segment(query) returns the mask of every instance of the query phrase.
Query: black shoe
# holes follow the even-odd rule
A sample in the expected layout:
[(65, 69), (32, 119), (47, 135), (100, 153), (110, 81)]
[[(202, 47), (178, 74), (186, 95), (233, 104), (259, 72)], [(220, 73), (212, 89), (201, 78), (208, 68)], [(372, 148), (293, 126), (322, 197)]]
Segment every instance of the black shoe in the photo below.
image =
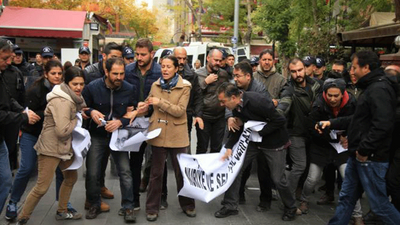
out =
[(164, 210), (168, 208), (168, 203), (166, 197), (161, 197), (160, 208), (160, 210)]
[(256, 211), (260, 212), (269, 211), (271, 208), (271, 202), (267, 203), (269, 202), (260, 202), (256, 209)]
[(296, 219), (296, 214), (297, 208), (293, 208), (295, 209), (286, 210), (282, 217), (282, 220), (285, 221), (292, 221)]
[(196, 217), (196, 213), (195, 209), (191, 210), (184, 210), (183, 212), (189, 217)]
[(234, 210), (226, 208), (227, 207), (222, 207), (219, 211), (215, 212), (214, 216), (217, 218), (223, 218), (227, 217), (231, 215), (236, 215), (238, 214), (238, 210)]
[(98, 206), (91, 206), (89, 209), (87, 214), (86, 215), (86, 219), (95, 219), (97, 216), (98, 215), (101, 213), (100, 207)]
[(139, 211), (140, 209), (140, 201), (139, 200), (135, 200), (134, 203), (134, 211)]
[(126, 223), (134, 223), (136, 222), (136, 218), (134, 214), (134, 210), (132, 209), (126, 209), (125, 212), (124, 219)]

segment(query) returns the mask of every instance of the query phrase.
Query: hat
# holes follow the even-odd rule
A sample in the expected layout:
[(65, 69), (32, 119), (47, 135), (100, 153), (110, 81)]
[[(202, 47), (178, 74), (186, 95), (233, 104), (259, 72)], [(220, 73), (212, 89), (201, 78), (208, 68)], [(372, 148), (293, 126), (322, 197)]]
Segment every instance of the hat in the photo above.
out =
[(161, 54), (160, 58), (163, 58), (172, 54), (172, 51), (167, 49), (168, 50), (164, 50)]
[(49, 57), (53, 57), (54, 56), (54, 52), (52, 48), (48, 46), (44, 46), (46, 47), (43, 47), (41, 51), (41, 56), (43, 57), (47, 57), (45, 56)]
[(320, 68), (326, 65), (324, 59), (319, 57), (317, 57), (316, 60), (316, 65), (319, 69)]
[(133, 58), (135, 56), (134, 53), (133, 49), (131, 47), (127, 46), (123, 48), (123, 57), (126, 58)]
[(255, 56), (251, 58), (250, 63), (252, 66), (255, 66), (259, 64), (259, 57)]
[(13, 48), (13, 52), (16, 54), (23, 54), (23, 52), (21, 48), (17, 45), (14, 45)]
[(312, 56), (305, 56), (303, 59), (303, 61), (304, 65), (308, 67), (309, 66), (312, 64), (316, 65), (316, 59)]
[(79, 54), (85, 53), (90, 54), (91, 53), (89, 48), (85, 46), (81, 46), (79, 49)]
[(341, 93), (345, 93), (344, 92), (346, 88), (346, 84), (344, 80), (340, 78), (336, 79), (332, 78), (328, 78), (324, 83), (323, 86), (323, 90), (325, 93), (328, 89), (333, 87), (338, 88), (340, 89)]

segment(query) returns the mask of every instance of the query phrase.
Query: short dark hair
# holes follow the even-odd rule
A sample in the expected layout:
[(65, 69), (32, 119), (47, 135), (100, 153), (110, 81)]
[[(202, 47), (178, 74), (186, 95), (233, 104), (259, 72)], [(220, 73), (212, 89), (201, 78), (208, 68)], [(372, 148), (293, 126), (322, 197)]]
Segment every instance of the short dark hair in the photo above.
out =
[(151, 41), (147, 38), (140, 38), (136, 43), (135, 48), (147, 48), (151, 53), (153, 50), (153, 45)]
[(104, 49), (104, 53), (107, 55), (110, 54), (111, 50), (116, 50), (121, 52), (121, 54), (123, 50), (121, 45), (118, 45), (118, 44), (114, 42), (111, 42), (107, 44)]
[(369, 65), (369, 70), (371, 71), (380, 67), (380, 63), (378, 55), (374, 52), (369, 50), (364, 50), (357, 52), (352, 55), (351, 60), (352, 60), (355, 58), (359, 59), (358, 60), (358, 65), (361, 67), (365, 67), (363, 66)]
[(112, 67), (114, 64), (119, 65), (123, 65), (125, 68), (125, 63), (123, 59), (119, 58), (109, 58), (108, 60), (107, 58), (106, 64), (106, 68), (108, 72), (110, 72), (112, 68)]
[(218, 87), (217, 92), (218, 96), (220, 93), (224, 93), (225, 97), (231, 98), (233, 95), (238, 96), (240, 95), (240, 91), (238, 87), (237, 86), (233, 84), (228, 82), (224, 82)]
[(234, 58), (236, 57), (232, 54), (228, 54), (226, 58), (230, 57), (234, 57)]
[(274, 56), (274, 52), (270, 49), (265, 49), (260, 53), (259, 58), (261, 59), (264, 54), (268, 54), (272, 56), (273, 60), (275, 57)]
[(64, 77), (64, 82), (67, 84), (72, 80), (77, 77), (82, 77), (85, 82), (85, 75), (82, 69), (78, 67), (74, 66), (70, 66), (65, 72)]
[(337, 60), (334, 60), (333, 64), (338, 65), (340, 65), (343, 66), (346, 70), (347, 64), (344, 60), (340, 59), (335, 59)]
[(179, 62), (177, 58), (175, 56), (171, 55), (166, 55), (168, 56), (165, 56), (161, 59), (165, 60), (163, 59), (168, 59), (172, 61), (175, 68), (179, 66)]
[(296, 64), (297, 62), (301, 62), (305, 68), (305, 65), (302, 59), (298, 57), (296, 57), (291, 59), (290, 59), (287, 65), (288, 70), (290, 70), (289, 66), (292, 64)]
[(253, 73), (252, 67), (248, 62), (243, 60), (243, 61), (240, 62), (234, 65), (234, 69), (236, 70), (240, 70), (244, 73), (246, 74), (250, 74), (251, 78), (252, 77), (252, 73)]
[(11, 45), (10, 45), (8, 40), (0, 38), (0, 52), (12, 51), (13, 50)]

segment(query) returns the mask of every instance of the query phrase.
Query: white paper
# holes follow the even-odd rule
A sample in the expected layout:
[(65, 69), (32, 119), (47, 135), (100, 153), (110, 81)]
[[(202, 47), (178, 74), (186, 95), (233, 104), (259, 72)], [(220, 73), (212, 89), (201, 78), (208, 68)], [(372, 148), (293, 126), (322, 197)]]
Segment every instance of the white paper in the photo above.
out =
[(152, 139), (158, 136), (161, 132), (161, 128), (156, 129), (150, 132), (147, 131), (149, 125), (148, 118), (142, 117), (137, 117), (133, 122), (133, 123), (123, 129), (119, 129), (113, 132), (111, 138), (109, 146), (111, 150), (116, 151), (127, 151), (138, 152), (142, 143), (145, 141)]
[(232, 149), (232, 155), (228, 160), (220, 161), (226, 150), (224, 146), (219, 153), (201, 154), (197, 155), (181, 154), (177, 156), (184, 181), (184, 185), (178, 195), (189, 197), (205, 202), (209, 202), (226, 191), (234, 181), (241, 169), (243, 161), (245, 157), (248, 145), (251, 140), (251, 136), (255, 133), (253, 130), (260, 130), (267, 123), (254, 121), (248, 121), (244, 126), (245, 128), (240, 137), (239, 140)]
[(330, 143), (335, 149), (338, 153), (339, 154), (348, 150), (349, 149), (344, 149), (342, 145), (339, 143), (334, 143), (330, 142)]
[(82, 117), (81, 113), (77, 113), (78, 120), (77, 124), (72, 133), (72, 147), (74, 151), (74, 160), (72, 164), (66, 169), (64, 170), (76, 170), (80, 168), (82, 166), (84, 158), (86, 157), (88, 151), (89, 151), (91, 144), (91, 139), (90, 134), (86, 129), (82, 128)]

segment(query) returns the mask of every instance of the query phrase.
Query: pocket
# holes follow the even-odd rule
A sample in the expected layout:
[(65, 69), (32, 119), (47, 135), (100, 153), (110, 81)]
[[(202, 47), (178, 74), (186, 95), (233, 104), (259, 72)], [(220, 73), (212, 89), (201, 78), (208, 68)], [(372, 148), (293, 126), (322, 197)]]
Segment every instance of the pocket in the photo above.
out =
[(176, 125), (182, 125), (187, 123), (187, 120), (184, 118), (180, 119), (178, 119), (173, 121), (173, 124)]

